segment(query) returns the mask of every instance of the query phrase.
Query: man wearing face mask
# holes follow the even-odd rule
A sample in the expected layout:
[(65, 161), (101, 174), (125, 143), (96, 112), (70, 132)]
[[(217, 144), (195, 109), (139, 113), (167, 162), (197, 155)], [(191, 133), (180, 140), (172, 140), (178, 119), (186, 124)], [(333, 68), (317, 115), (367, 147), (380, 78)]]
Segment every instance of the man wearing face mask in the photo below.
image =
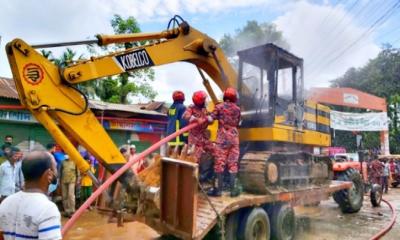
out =
[(55, 163), (50, 157), (48, 153), (41, 151), (35, 151), (26, 155), (23, 160), (21, 168), (25, 179), (25, 189), (9, 196), (0, 204), (0, 228), (4, 239), (42, 239), (55, 240), (62, 239), (61, 232), (61, 217), (56, 205), (47, 198), (47, 193), (49, 185), (57, 177), (57, 171)]

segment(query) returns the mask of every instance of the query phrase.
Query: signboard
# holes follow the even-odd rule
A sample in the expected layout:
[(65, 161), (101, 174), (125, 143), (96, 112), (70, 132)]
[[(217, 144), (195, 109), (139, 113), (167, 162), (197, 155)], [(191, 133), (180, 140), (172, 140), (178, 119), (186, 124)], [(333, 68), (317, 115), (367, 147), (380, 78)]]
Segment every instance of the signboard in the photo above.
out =
[(345, 112), (331, 111), (331, 127), (338, 130), (355, 131), (383, 131), (388, 130), (388, 120), (386, 112), (374, 113), (351, 113)]
[(355, 104), (359, 104), (359, 99), (357, 95), (348, 93), (344, 93), (343, 96), (343, 101), (344, 103)]
[(33, 116), (30, 112), (26, 111), (14, 111), (0, 110), (0, 120), (4, 120), (20, 122), (35, 123), (37, 123), (36, 119)]
[(104, 128), (114, 130), (125, 130), (137, 132), (156, 133), (161, 133), (165, 131), (166, 130), (165, 125), (156, 123), (140, 122), (134, 121), (136, 122), (132, 122), (113, 120), (108, 120), (103, 122), (103, 124)]

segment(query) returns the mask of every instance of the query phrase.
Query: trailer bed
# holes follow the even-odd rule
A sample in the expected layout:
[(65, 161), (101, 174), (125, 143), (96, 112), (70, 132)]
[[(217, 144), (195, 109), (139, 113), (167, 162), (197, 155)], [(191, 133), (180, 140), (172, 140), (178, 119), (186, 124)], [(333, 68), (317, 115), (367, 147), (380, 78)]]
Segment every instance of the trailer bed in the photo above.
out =
[(312, 203), (327, 199), (331, 193), (344, 189), (351, 188), (352, 182), (332, 181), (328, 184), (321, 186), (312, 185), (295, 191), (280, 192), (271, 194), (259, 195), (244, 193), (237, 197), (232, 198), (228, 196), (214, 197), (208, 197), (202, 191), (198, 190), (197, 179), (197, 164), (190, 163), (166, 158), (162, 162), (161, 208), (161, 219), (146, 219), (146, 224), (163, 234), (170, 234), (185, 239), (201, 239), (214, 227), (218, 220), (217, 214), (223, 216), (242, 208), (282, 202), (288, 203), (292, 206), (301, 205)]

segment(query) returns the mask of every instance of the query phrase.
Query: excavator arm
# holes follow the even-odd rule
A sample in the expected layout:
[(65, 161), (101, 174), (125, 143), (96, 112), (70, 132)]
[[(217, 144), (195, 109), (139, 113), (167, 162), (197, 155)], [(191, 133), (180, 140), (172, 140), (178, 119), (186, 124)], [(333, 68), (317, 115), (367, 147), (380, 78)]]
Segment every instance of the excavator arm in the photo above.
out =
[[(224, 89), (229, 86), (236, 86), (237, 76), (232, 67), (215, 41), (206, 35), (191, 27), (184, 20), (178, 27), (158, 33), (146, 33), (118, 35), (98, 35), (97, 44), (102, 46), (108, 44), (143, 41), (147, 41), (152, 43), (99, 57), (95, 57), (61, 69), (43, 56), (31, 46), (20, 39), (16, 39), (7, 44), (6, 49), (19, 96), (22, 103), (48, 131), (64, 150), (76, 163), (81, 172), (89, 171), (89, 166), (80, 155), (76, 148), (71, 141), (75, 141), (84, 147), (96, 157), (108, 171), (113, 173), (126, 162), (113, 142), (89, 108), (86, 96), (73, 86), (74, 84), (148, 67), (183, 61), (194, 64), (210, 76), (220, 89)], [(204, 83), (214, 102), (216, 98), (208, 82)], [(131, 172), (126, 174), (124, 182), (130, 181), (133, 175)], [(45, 46), (35, 46), (40, 48)]]

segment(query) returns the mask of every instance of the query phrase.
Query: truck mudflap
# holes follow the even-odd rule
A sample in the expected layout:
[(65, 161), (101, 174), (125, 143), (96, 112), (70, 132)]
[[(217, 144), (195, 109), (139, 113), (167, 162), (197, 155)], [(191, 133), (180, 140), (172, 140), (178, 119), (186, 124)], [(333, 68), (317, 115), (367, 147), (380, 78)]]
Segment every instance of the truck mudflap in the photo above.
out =
[(348, 189), (352, 187), (352, 182), (332, 181), (324, 187), (312, 185), (293, 191), (287, 191), (271, 194), (257, 195), (244, 193), (238, 197), (232, 198), (228, 196), (216, 197), (208, 197), (198, 188), (198, 164), (183, 161), (169, 158), (163, 158), (161, 171), (162, 183), (160, 187), (161, 213), (160, 218), (148, 218), (144, 221), (150, 226), (158, 231), (163, 235), (172, 235), (184, 239), (203, 239), (211, 229), (216, 225), (220, 218), (238, 210), (244, 208), (279, 202), (285, 202), (293, 206), (307, 204), (327, 199), (332, 193), (344, 189)]

